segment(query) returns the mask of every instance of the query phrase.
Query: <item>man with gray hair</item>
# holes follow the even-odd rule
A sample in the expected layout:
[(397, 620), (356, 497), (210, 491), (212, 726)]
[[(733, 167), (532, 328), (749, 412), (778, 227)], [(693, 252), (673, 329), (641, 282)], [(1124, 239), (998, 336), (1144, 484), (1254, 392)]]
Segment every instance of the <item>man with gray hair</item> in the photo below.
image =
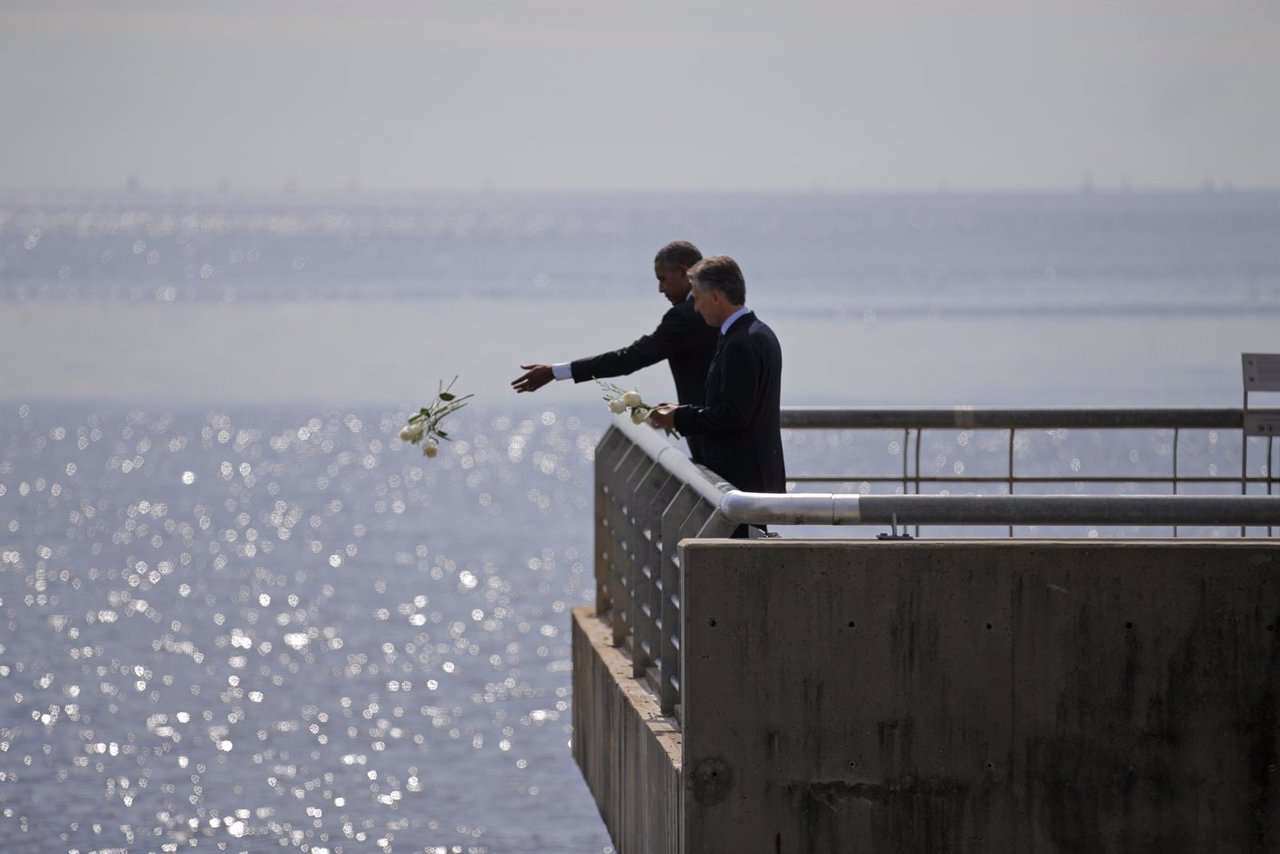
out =
[[(700, 251), (689, 241), (674, 241), (661, 248), (653, 261), (659, 291), (672, 305), (655, 330), (621, 349), (564, 363), (520, 365), (527, 372), (510, 383), (518, 393), (535, 391), (553, 380), (571, 379), (577, 382), (627, 375), (663, 360), (669, 363), (679, 403), (694, 405), (703, 403), (707, 374), (718, 339), (716, 331), (706, 325), (694, 310), (688, 273), (689, 269), (703, 259)], [(699, 438), (688, 437), (691, 456), (695, 462), (703, 462)]]
[(706, 379), (705, 401), (701, 404), (661, 405), (649, 419), (656, 427), (673, 428), (689, 437), (702, 439), (704, 464), (742, 491), (785, 493), (785, 469), (780, 430), (780, 399), (782, 352), (774, 332), (745, 305), (745, 279), (738, 264), (727, 255), (703, 259), (689, 270), (694, 308), (709, 326), (719, 330), (719, 343)]

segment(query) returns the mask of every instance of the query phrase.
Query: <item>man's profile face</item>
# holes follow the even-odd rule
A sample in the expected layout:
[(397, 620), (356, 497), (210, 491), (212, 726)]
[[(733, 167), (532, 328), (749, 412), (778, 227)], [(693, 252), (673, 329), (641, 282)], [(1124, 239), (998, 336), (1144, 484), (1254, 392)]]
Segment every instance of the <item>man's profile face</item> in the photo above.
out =
[(720, 292), (713, 290), (704, 290), (696, 286), (691, 286), (693, 295), (693, 307), (709, 326), (718, 327), (723, 321), (724, 317), (722, 309), (723, 296)]
[(673, 305), (677, 305), (686, 300), (691, 286), (687, 274), (688, 267), (680, 265), (669, 266), (655, 263), (655, 272), (658, 282), (658, 289), (669, 301)]

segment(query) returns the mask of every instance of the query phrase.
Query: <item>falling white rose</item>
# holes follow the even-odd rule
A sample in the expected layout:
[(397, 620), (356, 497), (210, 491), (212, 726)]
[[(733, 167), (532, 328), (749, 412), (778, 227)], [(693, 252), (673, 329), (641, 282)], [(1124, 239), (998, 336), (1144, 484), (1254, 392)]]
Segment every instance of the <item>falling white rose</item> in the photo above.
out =
[(399, 438), (403, 441), (409, 442), (415, 444), (423, 438), (425, 428), (423, 422), (419, 422), (415, 424), (407, 425), (400, 431)]
[(416, 444), (426, 438), (423, 448), (423, 454), (431, 459), (438, 455), (439, 448), (439, 440), (449, 440), (449, 436), (440, 426), (442, 419), (449, 414), (466, 405), (467, 400), (475, 395), (470, 394), (459, 396), (451, 392), (452, 388), (457, 379), (456, 375), (447, 387), (440, 381), (437, 397), (429, 406), (423, 407), (411, 417), (399, 433), (399, 438), (403, 441)]
[(629, 390), (623, 394), (621, 399), (625, 407), (630, 408), (639, 407), (643, 406), (643, 401), (637, 390)]
[(627, 409), (627, 405), (622, 398), (614, 398), (608, 402), (608, 409), (614, 414), (623, 414)]

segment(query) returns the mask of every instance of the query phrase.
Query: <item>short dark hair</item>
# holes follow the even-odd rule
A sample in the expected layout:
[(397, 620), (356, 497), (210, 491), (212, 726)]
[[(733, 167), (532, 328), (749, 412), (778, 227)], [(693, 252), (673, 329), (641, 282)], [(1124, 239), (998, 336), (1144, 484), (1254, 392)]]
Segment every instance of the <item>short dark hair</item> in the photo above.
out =
[(701, 261), (703, 256), (696, 246), (688, 241), (678, 240), (669, 243), (660, 249), (654, 259), (655, 265), (667, 267), (681, 266), (686, 267), (691, 267)]
[(731, 304), (740, 306), (745, 304), (746, 291), (745, 279), (737, 262), (727, 255), (717, 255), (705, 259), (692, 266), (688, 274), (692, 282), (704, 291), (713, 290), (720, 291)]

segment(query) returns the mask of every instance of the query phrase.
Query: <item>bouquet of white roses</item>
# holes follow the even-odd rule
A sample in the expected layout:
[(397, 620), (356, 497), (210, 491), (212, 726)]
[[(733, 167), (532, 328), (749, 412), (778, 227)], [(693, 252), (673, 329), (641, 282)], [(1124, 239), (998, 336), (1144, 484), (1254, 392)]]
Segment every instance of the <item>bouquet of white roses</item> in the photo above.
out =
[(448, 434), (440, 428), (440, 423), (444, 417), (463, 407), (473, 394), (458, 396), (451, 391), (457, 380), (456, 375), (446, 388), (440, 381), (436, 400), (410, 418), (399, 434), (400, 440), (416, 444), (423, 441), (423, 454), (428, 457), (436, 457), (440, 440), (450, 441)]
[[(638, 425), (646, 421), (649, 416), (657, 407), (653, 405), (645, 403), (638, 391), (625, 389), (618, 385), (601, 380), (596, 381), (606, 392), (603, 398), (606, 402), (611, 412), (615, 414), (623, 414), (629, 410), (632, 422)], [(677, 432), (671, 429), (667, 429), (668, 435), (677, 436)]]

